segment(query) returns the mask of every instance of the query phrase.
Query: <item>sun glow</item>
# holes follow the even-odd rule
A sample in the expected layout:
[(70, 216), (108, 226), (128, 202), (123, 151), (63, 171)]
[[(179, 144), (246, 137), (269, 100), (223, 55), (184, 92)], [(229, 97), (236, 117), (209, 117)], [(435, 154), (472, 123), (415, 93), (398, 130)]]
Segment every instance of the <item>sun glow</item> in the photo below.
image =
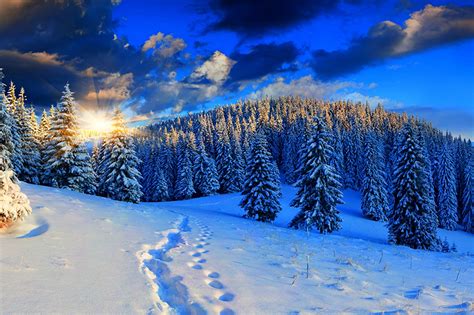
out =
[(112, 127), (111, 122), (107, 120), (103, 120), (99, 118), (95, 118), (89, 123), (90, 127), (89, 129), (99, 132), (106, 133), (111, 131)]
[(79, 119), (82, 132), (85, 137), (99, 137), (110, 132), (112, 129), (112, 113), (104, 111), (96, 110), (81, 110)]

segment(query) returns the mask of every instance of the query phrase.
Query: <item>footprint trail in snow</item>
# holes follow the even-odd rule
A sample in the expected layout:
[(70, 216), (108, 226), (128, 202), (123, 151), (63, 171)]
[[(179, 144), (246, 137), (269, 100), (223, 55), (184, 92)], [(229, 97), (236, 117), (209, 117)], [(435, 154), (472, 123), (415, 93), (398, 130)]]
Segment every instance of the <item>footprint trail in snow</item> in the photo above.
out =
[(161, 313), (170, 314), (205, 314), (204, 309), (198, 304), (190, 300), (187, 287), (182, 282), (182, 277), (178, 275), (173, 275), (167, 264), (173, 260), (167, 253), (171, 250), (186, 244), (182, 234), (191, 231), (188, 222), (188, 217), (182, 215), (175, 223), (175, 228), (169, 229), (161, 232), (162, 238), (155, 246), (143, 245), (142, 249), (137, 253), (137, 257), (140, 263), (140, 270), (147, 278), (153, 290), (153, 296), (154, 306), (149, 310), (149, 314)]
[(215, 299), (215, 311), (219, 314), (224, 315), (228, 315), (236, 313), (227, 305), (234, 300), (235, 296), (233, 293), (226, 291), (226, 286), (219, 280), (220, 276), (218, 272), (209, 270), (203, 267), (208, 262), (205, 256), (209, 251), (206, 247), (212, 244), (211, 242), (213, 234), (208, 226), (195, 219), (194, 220), (195, 224), (200, 228), (200, 232), (197, 238), (195, 239), (197, 243), (193, 244), (194, 250), (189, 253), (192, 258), (192, 262), (187, 265), (193, 269), (201, 271), (204, 277), (204, 282), (214, 291), (213, 295)]

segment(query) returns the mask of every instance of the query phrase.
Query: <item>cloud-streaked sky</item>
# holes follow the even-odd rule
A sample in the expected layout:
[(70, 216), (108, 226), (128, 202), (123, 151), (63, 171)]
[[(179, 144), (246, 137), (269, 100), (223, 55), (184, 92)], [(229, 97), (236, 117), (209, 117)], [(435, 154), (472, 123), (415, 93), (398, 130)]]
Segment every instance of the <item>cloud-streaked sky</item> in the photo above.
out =
[(474, 7), (470, 1), (364, 0), (185, 0), (181, 1), (125, 0), (0, 0), (0, 64), (9, 80), (26, 89), (29, 101), (42, 108), (57, 102), (64, 84), (68, 81), (83, 107), (104, 110), (120, 104), (134, 121), (147, 120), (206, 108), (240, 99), (293, 94), (328, 99), (344, 98), (376, 104), (383, 103), (386, 108), (415, 114), (432, 121), (438, 127), (474, 138)]

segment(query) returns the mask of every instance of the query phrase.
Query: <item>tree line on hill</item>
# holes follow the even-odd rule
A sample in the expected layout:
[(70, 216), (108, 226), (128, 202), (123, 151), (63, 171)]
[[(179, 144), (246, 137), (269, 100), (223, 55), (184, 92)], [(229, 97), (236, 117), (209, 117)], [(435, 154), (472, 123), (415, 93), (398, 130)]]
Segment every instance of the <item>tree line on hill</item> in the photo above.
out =
[(436, 228), (474, 230), (473, 196), (472, 187), (473, 149), (470, 141), (441, 132), (426, 122), (406, 115), (386, 112), (380, 104), (373, 110), (366, 104), (343, 101), (331, 102), (293, 97), (247, 101), (165, 121), (143, 128), (132, 134), (127, 129), (123, 114), (116, 109), (113, 120), (113, 131), (94, 147), (91, 156), (78, 135), (76, 104), (72, 93), (66, 84), (61, 101), (48, 112), (44, 111), (38, 124), (34, 109), (25, 107), (26, 96), (23, 88), (18, 95), (12, 82), (1, 100), (3, 124), (11, 144), (4, 148), (5, 163), (25, 182), (53, 186), (130, 202), (177, 200), (222, 193), (243, 192), (241, 204), (247, 217), (267, 222), (273, 221), (280, 210), (280, 182), (296, 185), (298, 192), (291, 205), (301, 209), (289, 226), (301, 229), (315, 229), (325, 234), (340, 229), (341, 218), (336, 206), (342, 202), (342, 189), (350, 188), (361, 192), (363, 214), (369, 219), (388, 222), (390, 242), (425, 249), (439, 249), (446, 246), (436, 236)]

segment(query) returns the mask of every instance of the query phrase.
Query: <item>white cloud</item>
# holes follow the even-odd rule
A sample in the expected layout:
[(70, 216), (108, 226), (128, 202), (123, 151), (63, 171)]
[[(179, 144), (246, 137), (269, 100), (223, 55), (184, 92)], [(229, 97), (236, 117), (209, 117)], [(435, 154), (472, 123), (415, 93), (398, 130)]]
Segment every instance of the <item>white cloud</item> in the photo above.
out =
[(359, 92), (352, 92), (347, 94), (337, 95), (332, 98), (337, 99), (343, 99), (350, 100), (354, 102), (366, 103), (367, 102), (369, 106), (373, 108), (380, 104), (389, 109), (399, 109), (403, 107), (403, 104), (400, 102), (378, 96), (369, 96), (362, 94)]
[(161, 32), (156, 33), (158, 34), (151, 35), (147, 41), (146, 41), (142, 47), (142, 51), (146, 52), (152, 49), (154, 54), (164, 58), (169, 58), (184, 50), (186, 48), (186, 44), (183, 39), (179, 38), (175, 38), (171, 35), (166, 35)]
[(445, 6), (435, 6), (428, 4), (423, 10), (417, 11), (411, 14), (410, 18), (405, 21), (405, 29), (403, 29), (404, 36), (402, 41), (395, 49), (395, 54), (403, 54), (411, 51), (415, 51), (427, 46), (440, 43), (447, 42), (474, 35), (474, 12), (472, 8), (468, 8)]
[(226, 81), (230, 72), (232, 68), (236, 62), (228, 57), (224, 54), (219, 51), (215, 51), (213, 55), (206, 61), (200, 66), (196, 68), (190, 76), (191, 81), (198, 81), (205, 78), (217, 84), (221, 84)]
[(328, 98), (340, 91), (349, 88), (360, 86), (358, 83), (344, 81), (326, 82), (313, 79), (311, 75), (308, 75), (288, 82), (287, 83), (283, 77), (279, 77), (273, 82), (259, 90), (250, 94), (249, 97), (255, 99), (267, 96), (271, 97), (290, 96), (299, 96), (309, 98)]

